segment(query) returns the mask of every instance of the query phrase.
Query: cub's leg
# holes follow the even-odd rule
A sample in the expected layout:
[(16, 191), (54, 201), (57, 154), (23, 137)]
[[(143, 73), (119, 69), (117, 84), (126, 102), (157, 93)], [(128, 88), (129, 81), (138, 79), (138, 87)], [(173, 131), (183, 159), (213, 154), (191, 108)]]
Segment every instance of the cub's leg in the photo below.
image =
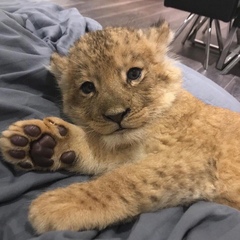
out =
[(196, 200), (203, 199), (211, 200), (216, 194), (216, 184), (214, 174), (214, 169), (211, 169), (207, 163), (202, 164), (196, 161), (196, 166), (190, 166), (182, 161), (174, 161), (162, 158), (159, 162), (159, 156), (153, 155), (144, 160), (134, 163), (127, 163), (119, 167), (100, 176), (100, 177), (89, 182), (73, 184), (65, 188), (60, 188), (43, 194), (33, 201), (30, 207), (29, 220), (38, 233), (55, 230), (74, 230), (101, 229), (107, 226), (133, 217), (143, 212), (152, 211), (163, 208), (168, 207), (191, 203)]
[(29, 170), (49, 170), (54, 171), (58, 169), (64, 169), (72, 171), (80, 171), (84, 172), (84, 161), (80, 161), (84, 158), (91, 160), (91, 153), (85, 140), (85, 132), (80, 128), (62, 120), (63, 119), (52, 117), (41, 120), (29, 120), (19, 121), (11, 125), (7, 130), (3, 132), (0, 141), (0, 145), (3, 156), (6, 161), (22, 169)]

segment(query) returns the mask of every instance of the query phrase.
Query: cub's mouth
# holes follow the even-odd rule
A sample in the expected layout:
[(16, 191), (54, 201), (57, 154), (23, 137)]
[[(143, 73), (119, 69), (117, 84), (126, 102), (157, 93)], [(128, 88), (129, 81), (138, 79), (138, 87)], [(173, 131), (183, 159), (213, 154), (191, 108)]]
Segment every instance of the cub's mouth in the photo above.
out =
[(131, 133), (134, 131), (136, 131), (140, 128), (138, 127), (125, 127), (119, 126), (119, 128), (118, 128), (108, 135), (118, 135), (122, 134), (120, 135)]
[(107, 146), (111, 148), (111, 149), (118, 145), (123, 145), (123, 146), (135, 144), (135, 143), (140, 142), (144, 140), (145, 132), (144, 127), (142, 126), (138, 127), (134, 127), (134, 129), (131, 125), (131, 127), (120, 127), (114, 130), (110, 133), (110, 132), (107, 134), (102, 134), (102, 138), (106, 145)]
[(127, 128), (119, 127), (118, 129), (113, 132), (114, 133), (126, 133), (127, 131), (131, 131), (131, 129)]
[(120, 126), (118, 126), (120, 127), (113, 132), (120, 132), (126, 129), (127, 128), (124, 128)]

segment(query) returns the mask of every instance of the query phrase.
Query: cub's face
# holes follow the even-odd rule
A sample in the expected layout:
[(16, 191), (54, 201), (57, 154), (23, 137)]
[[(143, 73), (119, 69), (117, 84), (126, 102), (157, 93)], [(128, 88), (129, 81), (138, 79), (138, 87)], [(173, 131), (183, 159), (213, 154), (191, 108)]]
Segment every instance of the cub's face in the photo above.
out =
[(107, 28), (103, 30), (85, 34), (70, 50), (69, 54), (64, 58), (55, 53), (52, 57), (50, 69), (56, 77), (62, 92), (64, 109), (65, 113), (71, 117), (75, 124), (86, 126), (87, 131), (99, 134), (107, 141), (115, 141), (115, 143), (123, 141), (135, 141), (136, 139), (144, 137), (144, 128), (160, 117), (163, 112), (170, 107), (176, 96), (180, 88), (180, 72), (166, 55), (168, 45), (171, 39), (171, 33), (166, 22), (160, 25), (144, 30), (124, 28)]

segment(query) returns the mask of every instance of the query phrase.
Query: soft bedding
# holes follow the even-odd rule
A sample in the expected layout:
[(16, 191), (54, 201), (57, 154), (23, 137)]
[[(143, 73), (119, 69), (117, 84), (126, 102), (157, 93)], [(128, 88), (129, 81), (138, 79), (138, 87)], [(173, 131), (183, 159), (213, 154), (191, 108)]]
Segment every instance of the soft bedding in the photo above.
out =
[[(61, 110), (61, 96), (52, 75), (46, 69), (52, 52), (56, 51), (65, 55), (73, 42), (86, 32), (101, 29), (100, 25), (92, 19), (85, 18), (75, 9), (68, 9), (64, 10), (60, 7), (46, 2), (36, 3), (15, 0), (10, 3), (1, 1), (0, 6), (0, 131), (4, 130), (8, 125), (18, 120), (34, 118), (42, 118), (46, 116), (60, 116), (66, 119)], [(50, 173), (46, 172), (23, 172), (15, 170), (9, 165), (0, 160), (0, 240), (36, 240), (105, 239), (152, 240), (201, 240), (205, 239), (212, 240), (234, 240), (239, 239), (240, 223), (240, 211), (214, 203), (200, 201), (188, 207), (180, 207), (170, 208), (151, 213), (142, 214), (130, 222), (109, 227), (101, 231), (94, 230), (79, 232), (64, 231), (60, 232), (49, 232), (39, 236), (35, 234), (27, 220), (28, 208), (31, 201), (38, 195), (46, 190), (68, 185), (77, 181), (86, 181), (89, 177), (65, 172)], [(179, 63), (179, 67), (182, 68), (185, 88), (207, 103), (225, 107), (240, 112), (240, 103), (221, 88), (206, 78), (185, 66)]]

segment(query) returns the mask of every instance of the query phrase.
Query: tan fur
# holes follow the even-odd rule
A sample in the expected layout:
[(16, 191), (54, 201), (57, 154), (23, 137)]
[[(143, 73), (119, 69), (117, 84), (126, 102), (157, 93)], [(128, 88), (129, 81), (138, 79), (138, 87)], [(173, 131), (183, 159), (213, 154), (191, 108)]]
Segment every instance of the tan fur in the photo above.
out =
[[(101, 175), (89, 182), (72, 184), (68, 187), (46, 192), (33, 201), (30, 208), (29, 219), (38, 233), (53, 230), (70, 230), (101, 229), (107, 226), (133, 217), (141, 213), (173, 206), (189, 204), (201, 199), (225, 204), (240, 209), (240, 117), (238, 113), (204, 104), (181, 88), (181, 73), (173, 61), (167, 57), (167, 46), (171, 40), (171, 34), (166, 23), (161, 25), (142, 30), (122, 28), (111, 28), (86, 34), (71, 48), (68, 56), (62, 57), (57, 54), (53, 55), (50, 69), (55, 75), (63, 94), (64, 110), (72, 119), (75, 125), (66, 122), (58, 118), (51, 117), (43, 120), (28, 120), (15, 123), (2, 133), (0, 144), (5, 160), (15, 165), (19, 162), (31, 162), (31, 156), (27, 154), (24, 159), (16, 160), (7, 153), (11, 149), (23, 149), (28, 153), (32, 144), (19, 148), (14, 147), (9, 138), (15, 134), (27, 137), (30, 143), (37, 139), (26, 135), (23, 130), (24, 126), (33, 124), (40, 127), (42, 134), (51, 134), (57, 143), (53, 154), (54, 165), (49, 170), (64, 169), (81, 173)], [(119, 125), (106, 119), (102, 115), (113, 115), (128, 109), (132, 109), (120, 124), (126, 130), (116, 131)], [(70, 150), (76, 151), (77, 159), (72, 166), (59, 162), (61, 154)], [(143, 68), (141, 77), (133, 81), (127, 81), (126, 72), (133, 67)], [(86, 80), (94, 83), (96, 91), (89, 94), (82, 93), (80, 87)], [(64, 126), (68, 131), (66, 136), (60, 136), (58, 126)], [(32, 169), (46, 169), (35, 166)]]

